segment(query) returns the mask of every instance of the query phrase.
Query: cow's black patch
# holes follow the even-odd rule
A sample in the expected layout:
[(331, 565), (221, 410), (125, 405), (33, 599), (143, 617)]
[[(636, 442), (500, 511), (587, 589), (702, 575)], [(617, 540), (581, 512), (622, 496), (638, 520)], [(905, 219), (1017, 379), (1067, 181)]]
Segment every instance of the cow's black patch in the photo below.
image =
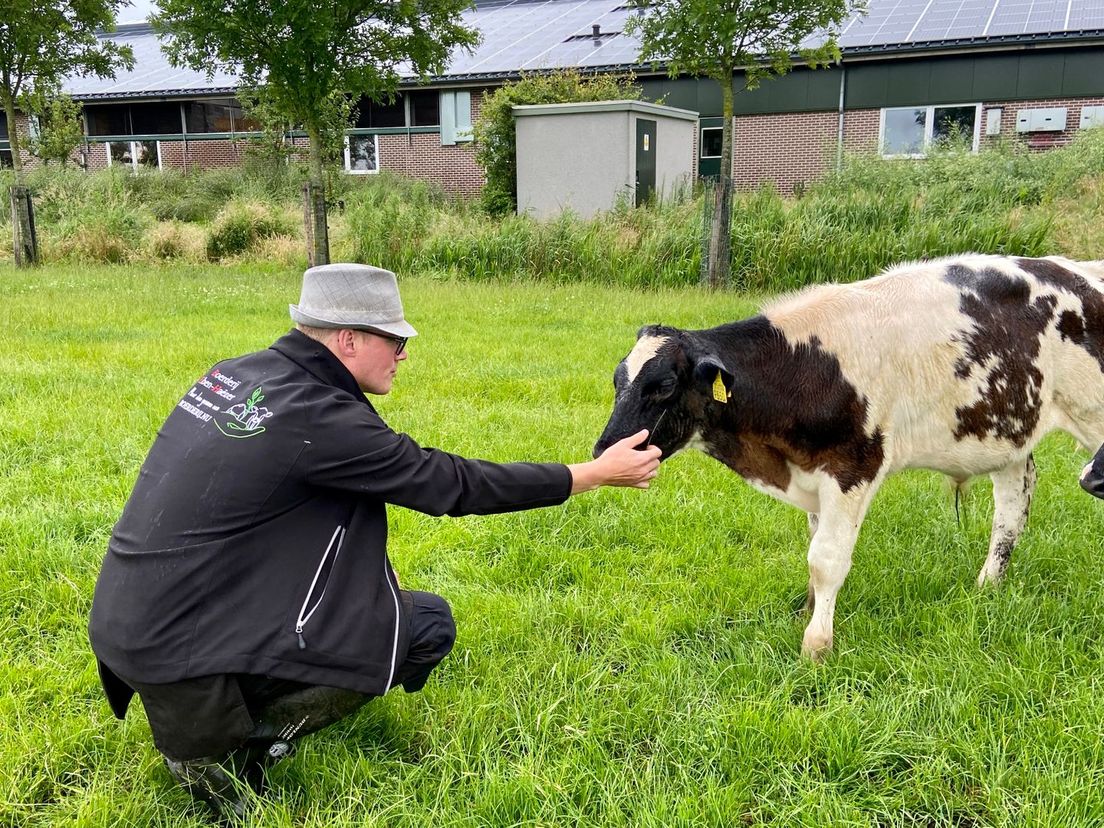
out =
[(823, 347), (815, 336), (809, 343), (792, 343), (763, 316), (729, 327), (715, 339), (731, 342), (723, 350), (735, 350), (738, 355), (732, 398), (734, 406), (704, 405), (702, 437), (711, 448), (711, 454), (745, 477), (759, 479), (785, 491), (789, 484), (788, 462), (808, 471), (822, 470), (837, 480), (843, 492), (875, 478), (884, 460), (884, 439), (880, 429), (868, 436), (865, 429), (869, 403), (843, 375), (838, 359)]
[[(698, 433), (710, 454), (742, 476), (786, 491), (791, 479), (789, 463), (809, 471), (822, 470), (835, 478), (844, 491), (874, 479), (884, 462), (884, 440), (880, 429), (870, 436), (865, 433), (868, 402), (842, 374), (838, 359), (823, 348), (818, 338), (806, 344), (793, 344), (763, 316), (699, 332), (657, 327), (642, 329), (640, 334), (667, 338), (629, 386), (622, 372), (615, 375), (619, 395), (607, 427), (595, 446), (595, 453), (644, 426), (653, 430), (652, 440), (668, 457)], [(724, 403), (713, 398), (712, 387), (716, 373), (698, 378), (696, 368), (700, 364), (718, 365), (730, 396)], [(676, 392), (666, 397), (664, 381), (671, 377), (679, 378)]]
[(1104, 294), (1085, 277), (1049, 260), (1020, 258), (1015, 260), (1020, 268), (1036, 277), (1041, 282), (1080, 299), (1082, 310), (1079, 316), (1069, 311), (1062, 312), (1059, 320), (1058, 329), (1062, 336), (1085, 349), (1104, 372)]
[(957, 423), (954, 435), (958, 441), (970, 435), (977, 438), (999, 437), (1022, 447), (1037, 426), (1042, 402), (1041, 396), (1042, 374), (1035, 363), (1040, 349), (1040, 338), (1053, 317), (1057, 300), (1052, 296), (1041, 296), (1032, 301), (1027, 279), (1009, 275), (993, 268), (976, 271), (962, 265), (948, 267), (945, 280), (959, 288), (961, 311), (974, 321), (973, 328), (962, 332), (955, 338), (964, 344), (965, 354), (955, 363), (956, 376), (965, 380), (978, 371), (985, 371), (980, 398), (975, 404), (956, 408)]
[(1059, 321), (1057, 325), (1057, 329), (1064, 340), (1068, 340), (1079, 345), (1083, 344), (1085, 335), (1085, 327), (1083, 317), (1076, 312), (1067, 310), (1060, 314)]

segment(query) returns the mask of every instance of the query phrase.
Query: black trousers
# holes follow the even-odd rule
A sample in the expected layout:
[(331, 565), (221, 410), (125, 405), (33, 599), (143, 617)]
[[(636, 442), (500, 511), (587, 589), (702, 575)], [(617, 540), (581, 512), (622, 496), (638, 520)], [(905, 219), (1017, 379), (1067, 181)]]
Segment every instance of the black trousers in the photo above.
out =
[[(157, 749), (170, 758), (183, 761), (224, 755), (250, 741), (269, 741), (300, 736), (321, 729), (354, 712), (372, 697), (352, 691), (317, 686), (263, 675), (227, 674), (194, 678), (169, 684), (150, 685), (125, 679), (142, 700)], [(391, 686), (402, 685), (406, 693), (421, 690), (435, 666), (452, 650), (456, 633), (451, 611), (445, 599), (431, 593), (403, 590), (402, 596), (410, 615), (410, 646), (405, 660), (398, 666)]]

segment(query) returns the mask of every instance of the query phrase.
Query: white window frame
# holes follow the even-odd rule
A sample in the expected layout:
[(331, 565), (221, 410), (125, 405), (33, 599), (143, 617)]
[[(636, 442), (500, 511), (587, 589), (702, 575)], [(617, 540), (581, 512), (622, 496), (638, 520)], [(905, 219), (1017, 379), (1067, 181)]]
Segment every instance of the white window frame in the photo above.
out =
[[(981, 127), (983, 116), (981, 102), (973, 104), (968, 103), (920, 105), (895, 107), (883, 107), (880, 112), (878, 144), (879, 154), (884, 158), (925, 158), (932, 143), (935, 119), (934, 113), (936, 109), (975, 107), (974, 125), (971, 148), (971, 152), (977, 153), (980, 145)], [(886, 113), (905, 110), (912, 111), (920, 109), (926, 110), (924, 132), (921, 153), (886, 153), (884, 149), (885, 145), (885, 135)]]
[[(380, 147), (379, 136), (376, 134), (368, 134), (366, 135), (346, 135), (344, 142), (344, 173), (352, 175), (367, 175), (378, 174), (381, 168)], [(376, 168), (372, 170), (355, 170), (351, 169), (351, 151), (350, 138), (358, 138), (371, 139), (375, 148), (375, 156)]]
[[(148, 141), (137, 140), (123, 141), (116, 140), (104, 142), (108, 167), (113, 166), (113, 160), (110, 148), (112, 144), (130, 144), (131, 159), (129, 165), (134, 172), (139, 169), (137, 146), (147, 142)], [(157, 168), (159, 171), (163, 169), (162, 163), (161, 140), (154, 140), (157, 156)]]
[[(699, 159), (721, 159), (723, 156), (723, 126), (717, 126), (715, 127), (701, 127), (699, 131), (700, 135), (699, 140)], [(704, 155), (704, 139), (706, 131), (720, 131), (722, 134), (722, 153), (715, 155)]]

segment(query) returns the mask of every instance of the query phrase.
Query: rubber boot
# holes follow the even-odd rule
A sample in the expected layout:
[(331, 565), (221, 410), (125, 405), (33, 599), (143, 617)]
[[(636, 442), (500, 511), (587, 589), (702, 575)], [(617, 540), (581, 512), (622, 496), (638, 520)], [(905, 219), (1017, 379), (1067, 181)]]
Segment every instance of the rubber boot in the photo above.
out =
[(236, 753), (219, 757), (203, 757), (191, 760), (175, 760), (165, 756), (164, 762), (173, 778), (191, 794), (193, 798), (207, 805), (216, 816), (223, 820), (242, 819), (247, 815), (249, 807), (248, 783), (244, 778), (244, 769), (235, 769), (235, 757), (241, 762), (245, 757), (237, 757)]

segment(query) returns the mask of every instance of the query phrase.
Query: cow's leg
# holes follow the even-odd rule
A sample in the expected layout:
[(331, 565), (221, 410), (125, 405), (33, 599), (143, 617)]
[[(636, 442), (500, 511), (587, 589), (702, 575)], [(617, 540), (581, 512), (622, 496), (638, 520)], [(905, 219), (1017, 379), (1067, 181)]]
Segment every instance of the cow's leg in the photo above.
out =
[(1007, 567), (1013, 548), (1024, 528), (1036, 482), (1036, 472), (1032, 456), (1028, 455), (1025, 459), (1015, 462), (992, 474), (994, 505), (993, 523), (988, 556), (978, 576), (979, 587), (989, 583), (995, 584), (1002, 578)]
[(867, 508), (882, 479), (880, 475), (874, 482), (853, 487), (847, 492), (842, 492), (834, 480), (827, 479), (821, 489), (820, 506), (817, 529), (809, 548), (808, 558), (814, 605), (811, 618), (803, 637), (802, 654), (817, 661), (832, 649), (833, 641), (833, 620), (836, 597), (850, 569), (852, 552)]
[[(815, 607), (815, 594), (811, 577), (810, 578), (807, 589), (807, 594), (803, 612), (811, 614)], [(807, 512), (807, 518), (810, 543), (811, 543), (816, 534), (819, 521), (818, 513), (812, 512)]]

